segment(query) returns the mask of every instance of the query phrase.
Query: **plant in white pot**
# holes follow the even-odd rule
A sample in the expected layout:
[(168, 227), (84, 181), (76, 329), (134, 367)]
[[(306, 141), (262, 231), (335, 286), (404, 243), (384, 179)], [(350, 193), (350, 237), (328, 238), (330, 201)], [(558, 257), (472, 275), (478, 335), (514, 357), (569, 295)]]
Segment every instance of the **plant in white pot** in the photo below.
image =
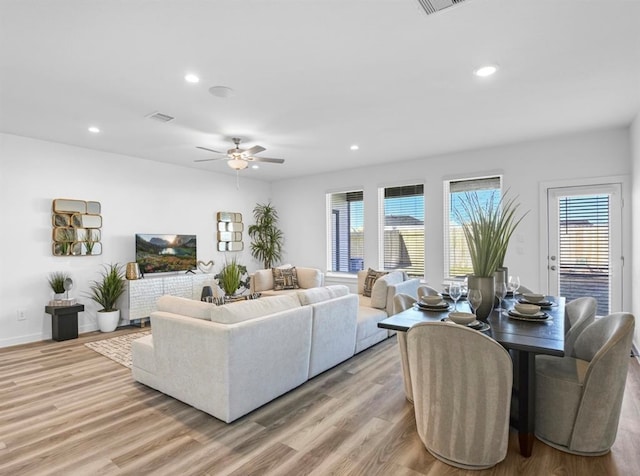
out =
[(120, 310), (116, 308), (116, 303), (125, 291), (126, 282), (123, 267), (117, 263), (113, 264), (105, 265), (101, 275), (101, 279), (92, 281), (90, 285), (90, 292), (89, 297), (102, 307), (97, 312), (97, 318), (99, 330), (103, 332), (111, 332), (116, 329), (120, 318)]
[(468, 283), (469, 289), (479, 289), (482, 294), (482, 303), (476, 311), (478, 318), (485, 319), (491, 312), (493, 307), (495, 291), (494, 284), (494, 276), (497, 269), (503, 265), (510, 238), (516, 228), (528, 212), (517, 218), (516, 213), (519, 206), (515, 198), (507, 198), (508, 191), (498, 200), (494, 199), (496, 194), (492, 193), (483, 201), (477, 192), (467, 192), (461, 202), (461, 209), (455, 209), (455, 216), (462, 225), (470, 255), (473, 270), (473, 274), (468, 277)]

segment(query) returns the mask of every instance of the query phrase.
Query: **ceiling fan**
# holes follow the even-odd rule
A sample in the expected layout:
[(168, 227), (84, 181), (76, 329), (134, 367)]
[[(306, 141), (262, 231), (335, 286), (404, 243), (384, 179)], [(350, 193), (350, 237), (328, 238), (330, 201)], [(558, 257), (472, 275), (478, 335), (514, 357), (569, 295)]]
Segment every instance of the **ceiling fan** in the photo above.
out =
[(249, 165), (249, 162), (259, 162), (276, 163), (280, 164), (284, 163), (284, 159), (257, 157), (253, 155), (266, 150), (263, 146), (256, 145), (248, 149), (242, 149), (239, 147), (241, 139), (236, 137), (231, 139), (235, 143), (235, 148), (228, 149), (226, 153), (204, 147), (196, 146), (200, 149), (218, 154), (224, 154), (226, 157), (204, 159), (198, 159), (193, 162), (201, 162), (219, 160), (226, 158), (228, 166), (236, 171), (244, 169)]

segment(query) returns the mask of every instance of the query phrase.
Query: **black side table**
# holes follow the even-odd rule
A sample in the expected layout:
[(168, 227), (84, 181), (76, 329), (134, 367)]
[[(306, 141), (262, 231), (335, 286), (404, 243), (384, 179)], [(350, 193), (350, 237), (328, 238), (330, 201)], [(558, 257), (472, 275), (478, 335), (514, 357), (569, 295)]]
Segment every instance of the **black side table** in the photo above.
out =
[(78, 336), (78, 312), (84, 312), (84, 305), (76, 304), (77, 305), (65, 306), (46, 306), (44, 311), (52, 316), (52, 339), (56, 341), (62, 341), (77, 338)]

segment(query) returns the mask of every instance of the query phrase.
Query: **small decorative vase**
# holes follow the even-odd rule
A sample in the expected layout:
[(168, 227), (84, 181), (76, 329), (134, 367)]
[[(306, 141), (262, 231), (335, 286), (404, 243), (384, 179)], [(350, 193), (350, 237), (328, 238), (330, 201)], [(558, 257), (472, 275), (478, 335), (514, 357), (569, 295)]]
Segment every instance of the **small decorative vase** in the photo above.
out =
[(101, 332), (111, 332), (115, 330), (119, 322), (120, 316), (120, 310), (116, 310), (112, 311), (98, 311), (97, 314), (98, 327)]
[(494, 305), (495, 292), (494, 277), (477, 277), (469, 274), (468, 279), (468, 289), (476, 289), (480, 290), (482, 297), (482, 302), (476, 311), (476, 315), (479, 320), (485, 321), (492, 312)]
[(136, 262), (129, 262), (131, 263), (127, 263), (126, 270), (126, 279), (129, 280), (135, 280), (140, 279), (141, 275), (140, 269), (138, 263)]

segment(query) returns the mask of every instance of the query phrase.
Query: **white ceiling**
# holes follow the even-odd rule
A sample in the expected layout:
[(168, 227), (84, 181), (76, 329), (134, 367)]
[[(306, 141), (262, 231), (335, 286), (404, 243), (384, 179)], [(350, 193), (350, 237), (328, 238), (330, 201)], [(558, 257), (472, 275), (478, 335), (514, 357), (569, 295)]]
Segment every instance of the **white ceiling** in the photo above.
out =
[[(0, 0), (0, 131), (207, 170), (231, 172), (222, 160), (195, 164), (195, 160), (212, 156), (194, 146), (226, 150), (233, 136), (243, 137), (247, 146), (260, 144), (268, 150), (259, 155), (286, 159), (285, 165), (263, 164), (260, 169), (241, 172), (256, 178), (270, 180), (507, 143), (581, 130), (627, 125), (640, 110), (640, 0), (471, 0), (429, 16), (415, 0), (91, 0)], [(471, 75), (475, 67), (496, 62), (501, 68), (494, 77), (481, 79)], [(236, 96), (224, 99), (208, 94), (208, 88), (217, 84), (233, 88)], [(156, 111), (176, 117), (171, 123), (160, 123), (144, 117)], [(187, 71), (201, 76), (199, 85), (183, 81)], [(86, 132), (89, 125), (99, 126), (101, 134)], [(354, 153), (348, 148), (355, 143), (361, 148)]]

